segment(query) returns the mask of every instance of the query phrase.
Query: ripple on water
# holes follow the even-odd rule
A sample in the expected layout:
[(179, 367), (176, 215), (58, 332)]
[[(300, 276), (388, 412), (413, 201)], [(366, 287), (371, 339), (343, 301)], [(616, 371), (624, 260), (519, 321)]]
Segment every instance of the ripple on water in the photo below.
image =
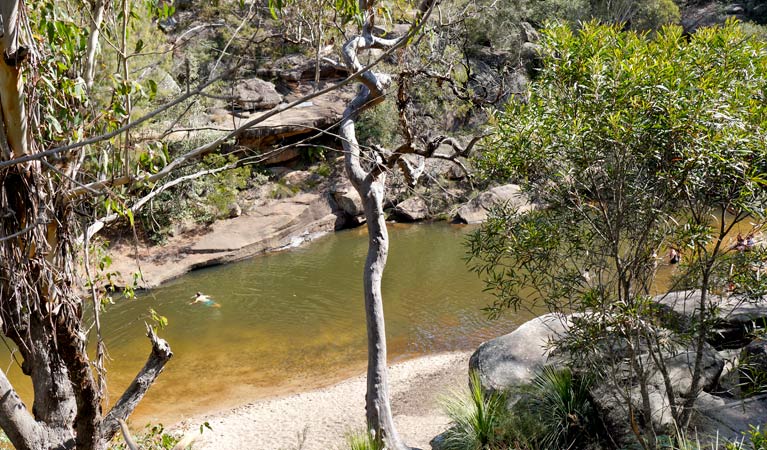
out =
[[(232, 405), (288, 389), (309, 388), (326, 384), (364, 367), (366, 356), (364, 307), (361, 281), (368, 240), (363, 228), (329, 235), (303, 247), (284, 252), (260, 256), (247, 261), (195, 271), (131, 301), (120, 301), (109, 308), (103, 320), (110, 357), (109, 378), (113, 399), (118, 396), (145, 361), (149, 351), (143, 325), (150, 307), (168, 318), (169, 326), (160, 333), (172, 346), (175, 356), (137, 411), (142, 420), (172, 421), (202, 410)], [(437, 224), (413, 226), (390, 225), (391, 246), (383, 287), (389, 352), (392, 360), (433, 352), (470, 348), (487, 339), (508, 332), (528, 318), (527, 314), (490, 322), (481, 308), (490, 302), (478, 278), (464, 267), (463, 227)], [(221, 305), (220, 309), (189, 304), (195, 292), (202, 291)]]

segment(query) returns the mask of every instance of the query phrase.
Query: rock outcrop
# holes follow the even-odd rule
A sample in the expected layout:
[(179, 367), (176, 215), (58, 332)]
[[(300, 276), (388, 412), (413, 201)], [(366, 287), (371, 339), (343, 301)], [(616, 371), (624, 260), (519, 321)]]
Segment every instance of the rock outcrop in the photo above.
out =
[[(301, 54), (293, 54), (278, 59), (267, 66), (257, 69), (257, 75), (262, 78), (267, 79), (271, 79), (275, 78), (284, 82), (296, 83), (303, 80), (307, 81), (314, 80), (316, 68), (316, 62), (314, 58), (308, 58)], [(320, 77), (322, 80), (344, 78), (349, 74), (348, 70), (344, 66), (332, 64), (324, 60), (320, 64)]]
[[(544, 366), (564, 367), (577, 360), (577, 355), (570, 355), (566, 358), (553, 352), (553, 344), (564, 337), (577, 321), (578, 315), (546, 314), (523, 324), (513, 332), (481, 344), (470, 359), (469, 368), (478, 372), (483, 391), (506, 391), (532, 382)], [(590, 389), (594, 405), (610, 429), (619, 430), (618, 434), (630, 436), (629, 405), (636, 411), (643, 410), (642, 394), (633, 372), (626, 361), (628, 354), (624, 354), (629, 346), (621, 344), (620, 337), (607, 343), (604, 350), (605, 366), (615, 365), (611, 371), (621, 388), (617, 388), (611, 383), (597, 383)], [(684, 398), (692, 394), (692, 373), (696, 354), (693, 348), (679, 343), (667, 347), (662, 350), (665, 372), (678, 404)], [(641, 356), (647, 376), (646, 385), (652, 420), (657, 429), (673, 432), (673, 417), (665, 377), (649, 354)], [(724, 359), (712, 346), (706, 345), (703, 350), (700, 387), (705, 392), (713, 392), (717, 385), (724, 366)], [(673, 340), (672, 332), (666, 331), (669, 335), (669, 342)], [(588, 316), (579, 316), (584, 320), (588, 320)], [(599, 360), (599, 355), (592, 355)]]
[(335, 180), (330, 189), (330, 194), (335, 203), (339, 221), (336, 228), (348, 228), (360, 225), (365, 222), (363, 205), (360, 196), (349, 180), (345, 176)]
[[(765, 327), (767, 323), (767, 299), (752, 300), (740, 295), (733, 295), (726, 297), (713, 294), (708, 294), (708, 307), (716, 306), (713, 328), (708, 338), (709, 342), (717, 348), (739, 348), (751, 341), (750, 332), (756, 327)], [(664, 312), (666, 323), (671, 327), (685, 329), (689, 328), (699, 311), (700, 291), (695, 290), (673, 292), (655, 297), (655, 300)]]
[(234, 101), (241, 110), (250, 111), (269, 109), (274, 108), (282, 102), (282, 97), (277, 91), (273, 83), (256, 78), (238, 80), (233, 87)]
[(554, 359), (550, 360), (551, 352), (551, 343), (566, 333), (571, 324), (570, 316), (550, 313), (528, 321), (509, 334), (482, 343), (470, 358), (469, 368), (478, 372), (483, 390), (488, 391), (502, 391), (514, 387), (530, 383), (540, 370), (547, 364), (558, 364)]
[[(237, 144), (265, 154), (265, 165), (281, 164), (288, 160), (284, 156), (285, 150), (269, 153), (267, 147), (277, 144), (289, 143), (291, 139), (314, 134), (323, 134), (317, 131), (329, 129), (338, 123), (352, 93), (342, 90), (324, 95), (298, 105), (293, 108), (277, 114), (254, 126), (239, 132), (236, 138)], [(263, 114), (263, 112), (257, 112), (250, 114), (241, 115), (233, 119), (238, 126)], [(293, 152), (290, 159), (297, 157), (299, 153), (293, 148), (289, 148)]]
[(140, 247), (136, 255), (132, 242), (110, 250), (113, 260), (112, 270), (119, 272), (126, 279), (139, 270), (135, 258), (140, 258), (142, 275), (138, 288), (154, 288), (193, 269), (241, 260), (265, 252), (295, 246), (318, 235), (334, 231), (336, 218), (326, 195), (303, 193), (288, 199), (266, 201), (257, 208), (250, 208), (237, 217), (218, 221), (190, 241), (189, 237), (182, 236), (174, 237), (164, 246)]
[(393, 216), (399, 220), (409, 222), (414, 222), (423, 220), (429, 217), (429, 213), (428, 206), (422, 198), (418, 197), (412, 197), (396, 205), (392, 212)]
[(488, 216), (488, 212), (495, 206), (502, 204), (506, 204), (511, 207), (515, 208), (520, 212), (532, 210), (534, 206), (526, 195), (522, 193), (518, 185), (510, 184), (507, 185), (495, 187), (481, 194), (461, 207), (456, 214), (455, 220), (462, 223), (473, 224), (484, 222)]

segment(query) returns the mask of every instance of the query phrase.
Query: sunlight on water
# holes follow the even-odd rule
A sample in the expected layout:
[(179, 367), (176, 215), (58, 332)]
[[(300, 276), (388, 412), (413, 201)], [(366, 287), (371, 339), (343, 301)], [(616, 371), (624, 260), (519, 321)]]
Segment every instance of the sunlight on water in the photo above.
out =
[[(228, 265), (196, 271), (153, 291), (139, 294), (138, 299), (110, 306), (103, 320), (110, 361), (108, 379), (113, 403), (146, 360), (150, 347), (143, 324), (151, 307), (167, 317), (170, 325), (159, 334), (169, 342), (175, 355), (138, 409), (133, 421), (138, 425), (149, 421), (171, 423), (193, 414), (230, 407), (263, 397), (322, 386), (363, 371), (366, 363), (365, 322), (361, 282), (362, 266), (368, 248), (365, 228), (328, 235), (304, 247)], [(481, 309), (491, 301), (479, 279), (464, 266), (463, 237), (468, 228), (443, 224), (417, 225), (390, 224), (391, 246), (383, 287), (390, 361), (434, 352), (474, 348), (482, 341), (509, 332), (531, 317), (529, 313), (509, 314), (503, 319), (490, 322)], [(221, 305), (220, 309), (189, 304), (196, 291), (202, 291)], [(24, 378), (17, 367), (10, 370), (14, 381)], [(29, 385), (20, 387), (23, 398), (31, 399)]]

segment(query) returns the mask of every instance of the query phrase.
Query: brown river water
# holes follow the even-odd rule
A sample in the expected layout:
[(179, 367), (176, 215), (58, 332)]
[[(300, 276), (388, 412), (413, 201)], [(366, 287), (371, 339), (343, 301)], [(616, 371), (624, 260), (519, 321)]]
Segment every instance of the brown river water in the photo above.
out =
[[(131, 418), (135, 427), (149, 422), (171, 424), (191, 416), (231, 408), (258, 399), (326, 386), (364, 372), (366, 362), (365, 323), (361, 279), (368, 238), (365, 227), (327, 235), (300, 248), (259, 256), (246, 261), (194, 271), (159, 288), (138, 294), (136, 300), (117, 300), (102, 317), (109, 358), (108, 367), (109, 401), (115, 401), (145, 362), (150, 350), (144, 326), (150, 308), (167, 317), (169, 325), (159, 333), (171, 344), (174, 356)], [(390, 362), (445, 351), (474, 349), (480, 342), (509, 332), (535, 315), (529, 311), (508, 312), (501, 319), (490, 321), (481, 309), (492, 301), (490, 295), (483, 292), (483, 284), (465, 265), (464, 237), (471, 227), (441, 223), (420, 225), (388, 224), (391, 240), (389, 259), (383, 282), (383, 289)], [(0, 346), (0, 370), (6, 370), (22, 397), (31, 406), (31, 385), (4, 348)], [(667, 286), (675, 267), (662, 260), (655, 286)], [(220, 308), (189, 304), (196, 291), (207, 294), (220, 304)], [(750, 232), (750, 225), (745, 224), (736, 231)]]
[[(302, 247), (257, 257), (243, 262), (194, 271), (159, 288), (138, 294), (135, 300), (118, 300), (106, 310), (102, 320), (109, 357), (108, 374), (110, 401), (116, 400), (146, 360), (150, 349), (144, 326), (150, 308), (167, 317), (169, 325), (159, 334), (169, 342), (175, 355), (134, 414), (132, 422), (139, 426), (148, 422), (170, 424), (190, 416), (229, 408), (261, 398), (325, 386), (363, 372), (366, 363), (365, 322), (361, 281), (367, 246), (367, 231), (362, 228), (325, 236)], [(533, 316), (529, 312), (512, 313), (492, 322), (481, 309), (490, 303), (490, 296), (482, 292), (483, 283), (465, 267), (463, 240), (468, 227), (441, 223), (426, 225), (389, 224), (391, 247), (383, 285), (390, 362), (432, 353), (475, 348), (482, 341), (509, 332)], [(5, 352), (0, 360), (23, 397), (31, 404), (31, 386)], [(196, 291), (204, 292), (220, 304), (220, 308), (189, 304)]]

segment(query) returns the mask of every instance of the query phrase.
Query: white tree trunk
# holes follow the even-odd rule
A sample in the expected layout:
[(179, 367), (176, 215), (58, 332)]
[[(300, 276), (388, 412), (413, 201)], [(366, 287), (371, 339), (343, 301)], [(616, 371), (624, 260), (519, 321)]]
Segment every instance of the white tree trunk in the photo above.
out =
[(92, 9), (92, 21), (90, 25), (90, 32), (88, 39), (86, 53), (86, 58), (84, 66), (84, 80), (89, 91), (92, 86), (94, 79), (97, 53), (100, 30), (104, 17), (106, 6), (105, 0), (95, 0)]
[(368, 425), (375, 434), (380, 434), (389, 449), (407, 449), (398, 434), (392, 417), (389, 393), (386, 335), (381, 284), (388, 253), (389, 241), (383, 208), (383, 202), (385, 190), (385, 175), (381, 174), (377, 178), (363, 183), (358, 189), (362, 201), (367, 222), (369, 240), (368, 253), (365, 264), (363, 277), (368, 346), (367, 388), (366, 395), (366, 416)]

